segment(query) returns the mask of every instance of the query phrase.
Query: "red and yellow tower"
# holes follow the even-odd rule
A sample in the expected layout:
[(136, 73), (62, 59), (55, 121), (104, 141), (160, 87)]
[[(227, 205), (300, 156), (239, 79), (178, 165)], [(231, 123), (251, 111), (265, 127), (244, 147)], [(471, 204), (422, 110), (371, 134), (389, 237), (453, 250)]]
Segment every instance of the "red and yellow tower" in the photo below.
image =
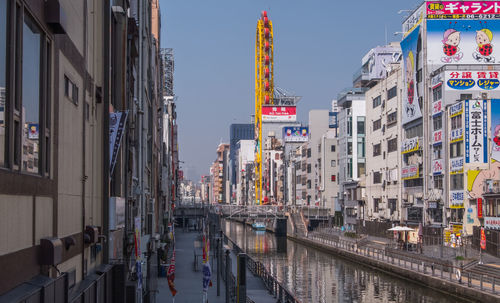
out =
[(273, 80), (273, 30), (272, 23), (269, 19), (266, 11), (263, 11), (257, 25), (256, 33), (255, 56), (255, 139), (256, 143), (255, 154), (255, 196), (256, 204), (262, 204), (263, 199), (262, 194), (262, 117), (262, 105), (273, 105), (274, 78)]

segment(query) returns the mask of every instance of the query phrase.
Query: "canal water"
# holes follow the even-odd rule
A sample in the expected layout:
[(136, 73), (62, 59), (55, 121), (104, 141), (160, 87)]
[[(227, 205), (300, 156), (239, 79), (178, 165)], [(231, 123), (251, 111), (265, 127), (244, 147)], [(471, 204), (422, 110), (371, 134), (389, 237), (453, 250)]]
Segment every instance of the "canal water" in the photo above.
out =
[(222, 228), (227, 236), (247, 253), (254, 258), (261, 261), (274, 276), (303, 303), (359, 302), (461, 302), (457, 298), (381, 272), (308, 247), (290, 240), (277, 241), (274, 234), (261, 231), (255, 231), (249, 226), (230, 221), (224, 221)]

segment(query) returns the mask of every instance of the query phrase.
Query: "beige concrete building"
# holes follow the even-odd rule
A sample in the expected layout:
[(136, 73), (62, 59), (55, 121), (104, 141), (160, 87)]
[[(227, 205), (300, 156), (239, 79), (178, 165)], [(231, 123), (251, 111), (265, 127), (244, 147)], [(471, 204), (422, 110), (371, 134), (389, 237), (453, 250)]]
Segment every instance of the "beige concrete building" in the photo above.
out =
[(370, 160), (366, 162), (366, 188), (365, 219), (372, 221), (400, 221), (401, 195), (401, 183), (400, 178), (401, 156), (400, 150), (401, 134), (400, 108), (401, 108), (402, 71), (399, 64), (394, 64), (393, 69), (387, 76), (366, 92), (366, 113), (367, 129), (366, 142), (367, 156)]

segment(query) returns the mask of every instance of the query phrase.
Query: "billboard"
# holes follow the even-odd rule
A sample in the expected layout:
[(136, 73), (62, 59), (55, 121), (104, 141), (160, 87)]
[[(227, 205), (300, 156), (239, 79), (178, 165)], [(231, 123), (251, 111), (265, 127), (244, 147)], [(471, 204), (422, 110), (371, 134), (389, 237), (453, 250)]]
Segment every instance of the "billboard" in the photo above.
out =
[(39, 139), (39, 126), (38, 124), (34, 124), (30, 123), (32, 124), (28, 124), (28, 139), (37, 140)]
[(401, 56), (401, 52), (397, 49), (390, 47), (376, 47), (369, 52), (362, 60), (362, 65), (368, 64), (368, 75), (369, 79), (381, 79), (386, 77), (387, 73), (391, 71), (390, 63), (397, 63)]
[(462, 19), (466, 18), (470, 19), (479, 18), (483, 19), (488, 18), (496, 18), (500, 17), (500, 1), (428, 1), (426, 4), (426, 14), (428, 19)]
[(487, 163), (487, 117), (486, 113), (487, 109), (487, 100), (465, 100), (465, 151), (466, 163)]
[(491, 133), (492, 143), (491, 141), (492, 148), (492, 152), (491, 157), (493, 160), (500, 161), (500, 99), (492, 99), (490, 107), (491, 109)]
[(307, 142), (309, 138), (309, 134), (308, 127), (284, 127), (283, 130), (283, 140), (286, 142)]
[(405, 37), (405, 39), (400, 42), (403, 56), (404, 78), (403, 101), (402, 122), (405, 124), (421, 117), (422, 115), (418, 100), (418, 96), (416, 82), (416, 70), (417, 48), (417, 42), (420, 30), (420, 25), (417, 25), (414, 30)]
[(498, 71), (445, 71), (445, 90), (449, 91), (464, 90), (472, 90), (483, 91), (500, 90), (499, 73)]
[(296, 121), (296, 106), (262, 106), (262, 122), (292, 122)]
[(427, 20), (427, 60), (429, 65), (456, 64), (470, 64), (474, 65), (495, 63), (500, 57), (500, 52), (495, 46), (495, 37), (500, 34), (500, 20)]
[(454, 190), (450, 191), (450, 208), (456, 209), (459, 208), (464, 208), (464, 191), (462, 190)]

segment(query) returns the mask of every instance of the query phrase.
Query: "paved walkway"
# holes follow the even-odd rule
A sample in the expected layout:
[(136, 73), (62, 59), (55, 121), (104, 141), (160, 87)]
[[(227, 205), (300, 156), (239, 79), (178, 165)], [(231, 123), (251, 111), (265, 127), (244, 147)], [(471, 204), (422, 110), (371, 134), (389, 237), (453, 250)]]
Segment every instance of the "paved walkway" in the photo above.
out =
[[(177, 292), (175, 299), (175, 303), (191, 303), (202, 302), (203, 295), (202, 278), (202, 272), (200, 267), (198, 271), (193, 271), (194, 251), (194, 244), (199, 234), (198, 232), (182, 232), (180, 228), (176, 232), (176, 260), (175, 285)], [(221, 278), (220, 296), (217, 296), (217, 264), (214, 258), (212, 277), (213, 286), (208, 288), (208, 303), (225, 303), (225, 285)], [(159, 292), (157, 296), (157, 302), (172, 302), (172, 295), (168, 286), (167, 278), (159, 278), (158, 283), (158, 288)]]
[[(175, 283), (177, 294), (175, 297), (175, 303), (191, 303), (202, 302), (203, 294), (202, 283), (201, 256), (198, 257), (198, 268), (196, 272), (193, 265), (194, 259), (194, 244), (200, 234), (197, 232), (184, 232), (179, 229), (176, 232), (176, 260)], [(247, 296), (253, 301), (257, 303), (274, 303), (276, 302), (266, 289), (264, 284), (260, 278), (254, 276), (247, 268), (247, 286)], [(217, 296), (217, 260), (212, 250), (210, 253), (212, 269), (212, 280), (213, 286), (208, 288), (208, 303), (225, 303), (225, 284), (222, 278), (220, 280), (220, 296)], [(166, 278), (159, 278), (158, 283), (158, 289), (157, 302), (173, 302), (171, 293)], [(236, 278), (237, 272), (237, 261), (234, 253), (230, 253), (233, 274)]]

